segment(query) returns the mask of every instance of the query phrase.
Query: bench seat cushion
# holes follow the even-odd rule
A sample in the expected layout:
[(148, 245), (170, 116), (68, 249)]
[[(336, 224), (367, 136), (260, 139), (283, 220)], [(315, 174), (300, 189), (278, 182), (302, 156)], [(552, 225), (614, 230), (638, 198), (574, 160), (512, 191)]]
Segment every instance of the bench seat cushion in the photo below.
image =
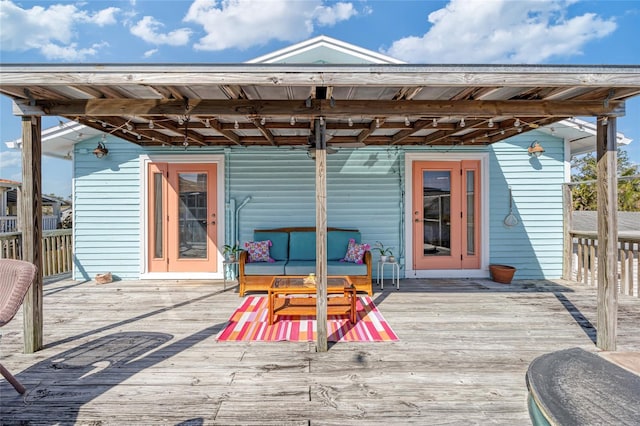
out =
[[(366, 276), (368, 271), (366, 264), (358, 264), (336, 261), (327, 261), (327, 275), (332, 276)], [(316, 272), (316, 265), (315, 260), (300, 260), (296, 261), (288, 261), (285, 267), (285, 275), (306, 275)]]
[(365, 264), (358, 264), (346, 262), (334, 261), (327, 261), (327, 275), (334, 276), (366, 276), (368, 272), (367, 265)]
[(285, 275), (307, 275), (311, 273), (315, 273), (316, 265), (316, 260), (289, 260), (285, 267)]
[(285, 275), (285, 267), (286, 261), (276, 261), (271, 263), (267, 262), (263, 262), (247, 263), (244, 265), (245, 275)]

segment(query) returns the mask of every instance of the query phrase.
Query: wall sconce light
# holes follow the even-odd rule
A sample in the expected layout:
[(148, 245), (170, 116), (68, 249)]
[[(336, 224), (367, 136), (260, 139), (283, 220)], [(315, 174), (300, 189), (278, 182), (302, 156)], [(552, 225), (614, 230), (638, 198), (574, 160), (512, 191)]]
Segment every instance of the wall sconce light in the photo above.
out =
[(102, 141), (100, 141), (97, 147), (93, 150), (93, 154), (98, 158), (102, 158), (106, 156), (108, 153), (108, 149), (107, 149)]
[(528, 152), (530, 156), (540, 157), (545, 151), (543, 147), (536, 141), (533, 141), (529, 147)]

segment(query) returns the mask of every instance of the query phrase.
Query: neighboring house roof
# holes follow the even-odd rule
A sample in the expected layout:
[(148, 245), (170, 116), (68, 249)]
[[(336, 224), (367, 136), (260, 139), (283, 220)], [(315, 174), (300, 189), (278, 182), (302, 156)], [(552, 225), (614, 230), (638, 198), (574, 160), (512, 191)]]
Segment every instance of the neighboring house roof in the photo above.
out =
[[(48, 205), (59, 204), (63, 206), (69, 206), (71, 205), (70, 201), (58, 199), (58, 198), (48, 196), (43, 194), (41, 200), (43, 205)], [(17, 192), (15, 188), (6, 192), (6, 196), (7, 202), (12, 203), (17, 202)]]
[(1, 179), (0, 177), (0, 188), (16, 188), (20, 186), (22, 184), (19, 182), (6, 179)]
[[(618, 222), (619, 237), (640, 238), (640, 212), (618, 212), (617, 220)], [(571, 231), (575, 232), (592, 233), (597, 231), (597, 211), (573, 211)]]

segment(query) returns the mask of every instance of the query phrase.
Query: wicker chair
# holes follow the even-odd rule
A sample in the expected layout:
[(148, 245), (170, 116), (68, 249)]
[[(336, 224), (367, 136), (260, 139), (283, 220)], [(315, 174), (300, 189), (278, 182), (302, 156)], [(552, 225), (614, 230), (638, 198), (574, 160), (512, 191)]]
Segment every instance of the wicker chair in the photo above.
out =
[[(20, 307), (29, 288), (32, 284), (34, 280), (36, 272), (36, 267), (32, 264), (28, 262), (18, 260), (0, 259), (0, 328), (12, 320)], [(5, 368), (0, 363), (0, 373), (20, 394), (24, 394), (26, 390), (24, 386)]]

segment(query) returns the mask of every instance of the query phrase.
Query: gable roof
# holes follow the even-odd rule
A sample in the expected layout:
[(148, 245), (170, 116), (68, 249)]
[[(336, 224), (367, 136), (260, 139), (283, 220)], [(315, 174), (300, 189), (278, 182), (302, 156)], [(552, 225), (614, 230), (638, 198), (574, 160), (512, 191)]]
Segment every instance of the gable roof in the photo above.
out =
[(402, 64), (404, 62), (388, 56), (375, 52), (323, 35), (295, 44), (248, 61), (246, 63), (281, 64)]

